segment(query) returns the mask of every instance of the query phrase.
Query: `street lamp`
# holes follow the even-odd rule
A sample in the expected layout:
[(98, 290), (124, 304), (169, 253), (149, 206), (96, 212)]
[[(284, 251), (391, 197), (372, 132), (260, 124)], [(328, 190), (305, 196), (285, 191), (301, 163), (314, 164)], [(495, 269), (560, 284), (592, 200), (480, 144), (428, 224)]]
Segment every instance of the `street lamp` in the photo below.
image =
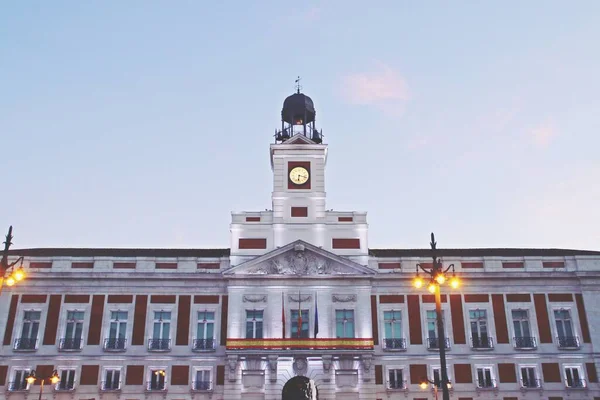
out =
[[(435, 400), (438, 400), (438, 386), (439, 382), (432, 381), (427, 378), (421, 378), (419, 385), (421, 389), (425, 390), (428, 388), (429, 384), (433, 384), (434, 394)], [(446, 389), (450, 390), (452, 386), (450, 381), (448, 381), (446, 385)]]
[[(435, 294), (436, 312), (436, 318), (438, 334), (438, 345), (440, 356), (441, 384), (443, 395), (443, 400), (450, 400), (449, 389), (450, 383), (447, 375), (445, 345), (445, 335), (442, 315), (440, 286), (448, 282), (452, 288), (457, 289), (460, 285), (460, 280), (456, 277), (453, 263), (444, 269), (441, 262), (436, 255), (436, 244), (434, 234), (431, 232), (431, 245), (433, 264), (429, 267), (425, 267), (421, 264), (417, 264), (416, 269), (416, 275), (412, 284), (417, 288), (422, 288), (425, 282), (419, 275), (419, 270), (424, 272), (429, 281), (427, 288), (429, 292)], [(427, 386), (424, 380), (420, 387)], [(435, 385), (436, 398), (437, 400), (437, 385)], [(452, 272), (451, 276), (447, 276), (450, 269)]]
[(37, 380), (40, 380), (41, 387), (40, 388), (39, 400), (43, 399), (42, 398), (43, 391), (45, 380), (49, 380), (51, 384), (56, 384), (61, 381), (57, 371), (58, 370), (54, 370), (50, 376), (44, 377), (37, 377), (35, 370), (32, 370), (26, 378), (27, 383), (31, 385)]
[[(22, 281), (25, 277), (25, 272), (23, 268), (23, 263), (24, 257), (22, 256), (18, 258), (18, 259), (11, 263), (8, 262), (8, 253), (9, 249), (12, 244), (12, 226), (10, 226), (6, 239), (4, 248), (2, 258), (0, 262), (0, 295), (5, 281), (7, 286), (12, 286), (16, 283)], [(19, 264), (19, 268), (15, 270), (14, 266)], [(8, 271), (12, 269), (12, 272), (8, 275)]]

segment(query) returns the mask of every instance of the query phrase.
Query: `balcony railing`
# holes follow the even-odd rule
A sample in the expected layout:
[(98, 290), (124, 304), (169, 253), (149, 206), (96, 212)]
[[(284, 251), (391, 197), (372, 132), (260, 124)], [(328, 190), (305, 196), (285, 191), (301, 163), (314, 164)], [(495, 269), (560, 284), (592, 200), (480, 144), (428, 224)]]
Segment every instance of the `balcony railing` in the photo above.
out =
[[(440, 340), (437, 338), (427, 338), (427, 348), (430, 350), (438, 350), (440, 345), (439, 346)], [(444, 341), (445, 349), (449, 349), (450, 347), (450, 342), (449, 338), (444, 338)]]
[(166, 386), (165, 382), (155, 381), (147, 381), (146, 388), (147, 391), (162, 391), (166, 390)]
[(494, 379), (478, 379), (477, 382), (477, 387), (480, 389), (493, 389), (497, 387), (496, 380)]
[(534, 389), (541, 388), (541, 379), (522, 379), (521, 382), (521, 387), (527, 389)]
[(211, 382), (209, 381), (194, 381), (192, 385), (192, 389), (195, 391), (206, 391), (211, 390)]
[(537, 348), (537, 342), (535, 337), (514, 337), (515, 348), (520, 349), (533, 349)]
[(389, 381), (388, 384), (388, 388), (391, 389), (397, 390), (402, 389), (406, 389), (407, 387), (407, 381)]
[(59, 348), (60, 350), (69, 351), (76, 351), (81, 350), (83, 342), (84, 341), (80, 338), (62, 338), (59, 342)]
[(488, 336), (489, 337), (472, 337), (471, 340), (472, 348), (475, 349), (485, 350), (486, 349), (493, 349), (494, 345), (493, 342), (493, 338)]
[(33, 351), (37, 349), (37, 338), (19, 338), (15, 340), (14, 346), (14, 350), (23, 351)]
[(558, 347), (562, 349), (576, 349), (580, 347), (579, 337), (575, 336), (559, 336), (557, 337), (558, 343)]
[(109, 338), (104, 340), (104, 350), (107, 351), (124, 351), (126, 348), (126, 339), (124, 338)]
[(193, 345), (192, 350), (197, 351), (211, 351), (215, 350), (215, 340), (213, 339), (194, 339), (193, 342), (192, 347)]
[(391, 351), (398, 350), (406, 350), (406, 339), (404, 338), (387, 338), (383, 339), (384, 349), (385, 350)]
[(148, 350), (155, 351), (169, 351), (171, 348), (171, 339), (149, 339), (148, 344)]
[(101, 390), (106, 391), (117, 391), (121, 390), (121, 381), (102, 381)]
[(585, 380), (582, 379), (572, 380), (567, 379), (565, 382), (567, 388), (576, 389), (582, 389), (587, 388), (587, 384)]
[(13, 392), (21, 391), (25, 391), (28, 390), (28, 386), (27, 382), (23, 380), (24, 381), (12, 381), (8, 383), (8, 391)]
[(307, 338), (259, 339), (228, 338), (226, 344), (226, 350), (263, 350), (296, 349), (301, 348), (305, 349), (324, 350), (373, 350), (373, 338), (325, 338), (313, 339)]
[(70, 384), (67, 382), (63, 384), (61, 380), (55, 388), (55, 391), (64, 392), (74, 391), (74, 384), (72, 383)]

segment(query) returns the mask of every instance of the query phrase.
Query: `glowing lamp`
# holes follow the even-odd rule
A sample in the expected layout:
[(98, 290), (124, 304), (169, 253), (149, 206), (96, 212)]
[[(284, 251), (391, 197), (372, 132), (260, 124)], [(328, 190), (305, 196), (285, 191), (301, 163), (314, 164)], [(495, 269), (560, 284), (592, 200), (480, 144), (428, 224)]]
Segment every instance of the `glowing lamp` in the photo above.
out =
[(421, 277), (416, 277), (413, 282), (414, 287), (416, 288), (420, 288), (422, 287), (424, 283)]
[(452, 385), (449, 381), (447, 384), (448, 389), (452, 389)]
[(27, 376), (26, 380), (29, 385), (30, 383), (30, 385), (34, 383), (36, 379), (34, 376), (30, 375), (28, 376)]
[(13, 286), (15, 284), (15, 280), (12, 275), (10, 276), (6, 279), (6, 282), (7, 286)]
[(456, 277), (452, 277), (450, 280), (450, 285), (453, 289), (457, 289), (460, 285), (460, 280)]
[(436, 285), (434, 283), (430, 283), (428, 286), (428, 289), (430, 293), (435, 293), (436, 289)]
[(51, 383), (54, 384), (58, 383), (60, 380), (59, 376), (55, 374), (56, 375), (53, 375), (50, 379)]
[(446, 277), (442, 274), (438, 274), (435, 279), (440, 285), (444, 284), (446, 280)]
[(420, 386), (420, 388), (424, 390), (427, 389), (428, 385), (428, 383), (424, 381), (422, 382), (421, 382), (419, 386)]
[(18, 269), (14, 272), (14, 278), (17, 282), (23, 280), (25, 277), (25, 273), (22, 267)]

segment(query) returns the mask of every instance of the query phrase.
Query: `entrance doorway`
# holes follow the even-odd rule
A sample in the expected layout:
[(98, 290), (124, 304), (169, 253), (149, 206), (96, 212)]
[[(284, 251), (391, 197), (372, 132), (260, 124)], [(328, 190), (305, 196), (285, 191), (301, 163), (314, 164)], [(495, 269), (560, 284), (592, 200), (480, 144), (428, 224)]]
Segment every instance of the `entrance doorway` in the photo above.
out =
[(302, 376), (297, 376), (290, 379), (284, 386), (282, 393), (282, 400), (318, 400), (318, 391), (314, 381), (306, 377)]

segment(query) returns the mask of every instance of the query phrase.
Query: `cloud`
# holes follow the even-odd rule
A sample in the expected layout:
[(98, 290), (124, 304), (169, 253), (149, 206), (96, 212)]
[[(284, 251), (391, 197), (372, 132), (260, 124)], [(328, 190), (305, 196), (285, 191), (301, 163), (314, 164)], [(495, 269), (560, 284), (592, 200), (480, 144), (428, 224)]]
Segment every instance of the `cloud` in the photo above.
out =
[(547, 147), (556, 135), (557, 133), (554, 124), (548, 121), (547, 121), (534, 128), (530, 131), (530, 135), (534, 145), (542, 148)]
[(399, 73), (387, 64), (379, 63), (377, 67), (373, 70), (368, 72), (352, 73), (347, 75), (342, 78), (342, 95), (348, 103), (358, 105), (367, 105), (374, 106), (387, 113), (393, 113), (402, 112), (405, 104), (409, 97), (409, 91), (405, 80)]

